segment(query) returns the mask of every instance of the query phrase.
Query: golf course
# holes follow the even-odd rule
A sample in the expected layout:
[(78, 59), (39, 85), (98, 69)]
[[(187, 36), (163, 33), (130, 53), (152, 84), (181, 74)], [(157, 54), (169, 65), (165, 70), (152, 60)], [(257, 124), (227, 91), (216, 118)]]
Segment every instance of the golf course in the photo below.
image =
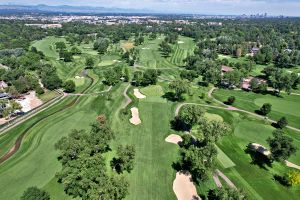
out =
[[(267, 163), (255, 162), (252, 154), (246, 151), (249, 143), (256, 143), (268, 147), (267, 139), (272, 137), (272, 133), (275, 129), (271, 122), (263, 117), (257, 117), (255, 113), (266, 103), (272, 104), (272, 109), (267, 118), (276, 121), (285, 116), (290, 126), (300, 130), (300, 96), (291, 94), (283, 93), (279, 96), (268, 94), (261, 94), (239, 90), (217, 89), (211, 94), (213, 83), (206, 86), (199, 84), (204, 81), (203, 76), (199, 76), (191, 81), (188, 92), (182, 94), (182, 99), (177, 101), (170, 97), (170, 83), (179, 77), (188, 57), (193, 55), (196, 45), (194, 39), (186, 36), (179, 36), (177, 42), (171, 45), (172, 51), (168, 57), (162, 55), (160, 51), (160, 43), (165, 38), (164, 34), (152, 40), (146, 37), (144, 43), (134, 46), (131, 39), (111, 44), (105, 54), (100, 56), (97, 51), (93, 49), (93, 43), (74, 45), (83, 52), (73, 58), (72, 62), (65, 62), (59, 58), (55, 43), (60, 42), (66, 43), (66, 49), (70, 50), (72, 45), (63, 37), (50, 36), (38, 41), (32, 42), (31, 46), (42, 52), (47, 58), (45, 62), (55, 66), (59, 77), (64, 81), (71, 80), (75, 83), (75, 91), (70, 93), (65, 92), (58, 102), (28, 119), (22, 123), (0, 134), (0, 199), (11, 200), (19, 199), (27, 187), (36, 186), (48, 192), (52, 200), (72, 200), (72, 196), (67, 195), (62, 184), (58, 181), (56, 174), (62, 170), (62, 165), (59, 159), (59, 152), (54, 146), (60, 139), (69, 135), (72, 130), (89, 130), (92, 122), (96, 121), (98, 116), (105, 115), (108, 123), (115, 134), (115, 138), (110, 143), (110, 151), (103, 154), (106, 164), (108, 174), (115, 174), (109, 163), (117, 154), (117, 148), (121, 145), (134, 145), (135, 152), (134, 168), (130, 173), (126, 171), (114, 176), (124, 176), (129, 182), (128, 193), (125, 199), (132, 200), (148, 200), (153, 199), (174, 200), (178, 191), (173, 191), (173, 183), (176, 178), (177, 171), (175, 164), (181, 158), (180, 145), (169, 143), (165, 140), (169, 135), (174, 134), (183, 138), (187, 135), (191, 135), (198, 131), (197, 126), (192, 127), (191, 131), (175, 130), (171, 122), (186, 106), (193, 105), (204, 109), (204, 116), (208, 122), (213, 121), (224, 122), (230, 126), (229, 133), (221, 137), (214, 145), (217, 150), (215, 169), (206, 181), (194, 183), (198, 197), (205, 200), (209, 190), (218, 188), (213, 176), (217, 169), (227, 179), (220, 179), (221, 187), (230, 187), (227, 180), (231, 181), (237, 189), (245, 192), (249, 198), (254, 200), (273, 199), (284, 199), (297, 200), (300, 196), (300, 185), (289, 187), (283, 185), (275, 179), (276, 175), (281, 176), (289, 172), (291, 168), (280, 162)], [(146, 86), (119, 80), (116, 84), (109, 85), (106, 76), (121, 65), (128, 65), (119, 52), (122, 48), (128, 51), (133, 48), (138, 49), (138, 58), (133, 66), (128, 66), (129, 73), (140, 72), (144, 73), (148, 70), (160, 70), (156, 84)], [(300, 132), (284, 127), (285, 135), (291, 137), (295, 146), (300, 148)], [(287, 160), (296, 165), (300, 165), (300, 151), (298, 151)], [(235, 101), (230, 107), (222, 103), (227, 101), (230, 96), (235, 96)], [(85, 62), (87, 58), (92, 58), (95, 62), (93, 67), (87, 68)], [(253, 115), (239, 111), (242, 110), (253, 113)]]

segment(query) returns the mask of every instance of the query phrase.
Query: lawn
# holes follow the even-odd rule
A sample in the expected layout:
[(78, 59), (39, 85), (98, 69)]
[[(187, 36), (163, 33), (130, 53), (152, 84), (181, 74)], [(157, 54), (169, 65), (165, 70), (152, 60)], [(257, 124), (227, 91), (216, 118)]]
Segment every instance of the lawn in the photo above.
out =
[(238, 91), (230, 90), (219, 89), (212, 95), (221, 101), (226, 101), (229, 96), (235, 96), (236, 100), (233, 106), (252, 112), (254, 112), (260, 108), (264, 103), (272, 103), (272, 112), (267, 116), (274, 120), (278, 120), (285, 115), (290, 125), (300, 129), (300, 96), (283, 94), (279, 97), (267, 94), (267, 95), (253, 93), (253, 92)]

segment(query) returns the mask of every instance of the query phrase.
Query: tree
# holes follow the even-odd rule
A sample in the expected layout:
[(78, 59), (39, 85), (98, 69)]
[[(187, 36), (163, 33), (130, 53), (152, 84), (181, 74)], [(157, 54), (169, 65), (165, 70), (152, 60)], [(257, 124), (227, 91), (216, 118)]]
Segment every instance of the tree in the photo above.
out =
[(160, 45), (160, 51), (162, 52), (163, 56), (168, 57), (169, 57), (172, 52), (172, 48), (167, 42), (163, 41)]
[(234, 96), (230, 96), (230, 98), (229, 96), (226, 103), (229, 105), (231, 105), (235, 102), (236, 98)]
[(47, 192), (36, 187), (30, 187), (26, 189), (20, 199), (23, 200), (50, 200), (50, 196)]
[(283, 131), (279, 129), (278, 129), (273, 132), (273, 138), (268, 138), (267, 141), (269, 144), (272, 155), (271, 156), (275, 161), (282, 162), (286, 160), (292, 155), (296, 153), (297, 149), (295, 145), (293, 143), (293, 139), (287, 136), (285, 136)]
[(108, 71), (104, 72), (105, 85), (106, 84), (111, 86), (116, 84), (119, 83), (122, 76), (122, 69), (120, 68), (115, 68), (113, 69), (109, 69)]
[(194, 125), (198, 124), (203, 117), (204, 117), (205, 111), (204, 109), (199, 106), (195, 105), (186, 105), (181, 109), (179, 114), (177, 118), (181, 122), (183, 126), (189, 128), (189, 129)]
[(76, 47), (74, 47), (76, 46), (72, 47), (70, 51), (72, 54), (73, 55), (78, 55), (82, 53), (82, 51)]
[(71, 62), (73, 60), (73, 56), (72, 52), (66, 51), (60, 51), (59, 55), (61, 59), (65, 60), (63, 61), (66, 62)]
[(280, 118), (277, 122), (277, 124), (276, 124), (278, 128), (282, 129), (286, 127), (288, 124), (288, 122), (286, 118), (284, 117)]
[(267, 103), (263, 104), (263, 105), (260, 109), (260, 113), (265, 116), (271, 112), (272, 106), (270, 103)]
[(208, 200), (243, 200), (247, 200), (248, 198), (245, 193), (239, 190), (234, 189), (226, 187), (221, 187), (223, 188), (218, 188), (209, 190), (208, 195)]
[(192, 144), (189, 144), (186, 148), (182, 148), (180, 151), (181, 159), (179, 162), (179, 164), (183, 170), (185, 170), (189, 171), (192, 175), (193, 180), (197, 183), (201, 182), (202, 181), (206, 181), (209, 177), (213, 167), (214, 166), (217, 154), (217, 150), (214, 144), (209, 143), (203, 146), (204, 145), (200, 146), (194, 145), (198, 142), (191, 140)]
[(113, 158), (112, 162), (111, 160), (111, 165), (113, 169), (115, 169), (118, 173), (122, 173), (124, 171), (131, 172), (132, 168), (133, 170), (135, 155), (135, 150), (134, 146), (132, 146), (126, 145), (125, 147), (121, 145), (120, 145), (117, 150), (117, 158)]
[(196, 71), (190, 70), (183, 70), (182, 72), (181, 70), (180, 76), (182, 79), (186, 79), (190, 81), (191, 83), (196, 77), (197, 79), (198, 75)]
[(187, 80), (177, 79), (173, 81), (172, 81), (169, 86), (170, 89), (174, 91), (174, 94), (175, 98), (179, 100), (182, 99), (182, 94), (187, 93), (189, 90), (189, 84)]
[(75, 82), (73, 80), (70, 80), (66, 81), (63, 85), (63, 86), (65, 90), (65, 92), (70, 93), (74, 92), (76, 87)]
[(291, 186), (295, 186), (300, 184), (300, 172), (295, 170), (290, 170), (288, 173), (288, 177), (289, 183)]
[(92, 57), (88, 57), (88, 59), (87, 57), (85, 63), (88, 68), (93, 68), (93, 67), (95, 63), (94, 59)]
[(199, 129), (199, 133), (195, 135), (199, 138), (203, 139), (204, 142), (209, 143), (214, 143), (218, 141), (221, 137), (227, 135), (231, 130), (229, 125), (223, 122), (215, 120), (210, 121), (206, 119), (201, 121)]
[(96, 50), (100, 53), (98, 54), (105, 54), (103, 53), (107, 52), (107, 50), (109, 46), (110, 42), (109, 39), (105, 38), (99, 38), (94, 44), (94, 50)]
[(55, 45), (57, 50), (58, 48), (59, 52), (64, 51), (66, 48), (66, 44), (63, 42), (56, 42)]

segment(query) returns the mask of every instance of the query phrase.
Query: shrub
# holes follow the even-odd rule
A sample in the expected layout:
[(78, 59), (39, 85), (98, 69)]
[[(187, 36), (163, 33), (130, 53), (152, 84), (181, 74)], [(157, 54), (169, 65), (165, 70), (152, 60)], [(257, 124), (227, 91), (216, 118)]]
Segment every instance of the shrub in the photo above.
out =
[(74, 81), (73, 80), (69, 80), (65, 82), (63, 86), (65, 90), (65, 92), (70, 93), (75, 91), (76, 86)]
[(268, 103), (267, 103), (263, 104), (264, 105), (260, 108), (260, 112), (262, 115), (266, 115), (265, 116), (271, 112), (272, 105)]
[(48, 193), (36, 187), (29, 187), (29, 188), (25, 190), (25, 191), (21, 197), (21, 200), (50, 200), (50, 197)]
[(284, 117), (283, 117), (279, 119), (277, 123), (277, 127), (281, 129), (287, 126), (288, 124), (288, 122), (286, 118)]
[(230, 98), (229, 96), (226, 103), (229, 105), (231, 105), (235, 102), (236, 98), (234, 96), (230, 96)]

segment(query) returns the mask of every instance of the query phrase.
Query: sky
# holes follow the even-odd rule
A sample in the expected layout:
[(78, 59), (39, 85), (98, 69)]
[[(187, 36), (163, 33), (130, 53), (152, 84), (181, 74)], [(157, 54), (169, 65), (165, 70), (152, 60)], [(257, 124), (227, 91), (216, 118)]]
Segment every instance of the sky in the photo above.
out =
[(224, 14), (228, 15), (266, 13), (270, 15), (300, 16), (300, 0), (0, 0), (0, 4), (4, 5), (8, 4), (29, 5), (45, 4), (48, 5), (60, 5), (83, 6), (106, 7), (110, 7), (134, 9), (144, 9), (162, 12), (174, 13), (209, 14)]

